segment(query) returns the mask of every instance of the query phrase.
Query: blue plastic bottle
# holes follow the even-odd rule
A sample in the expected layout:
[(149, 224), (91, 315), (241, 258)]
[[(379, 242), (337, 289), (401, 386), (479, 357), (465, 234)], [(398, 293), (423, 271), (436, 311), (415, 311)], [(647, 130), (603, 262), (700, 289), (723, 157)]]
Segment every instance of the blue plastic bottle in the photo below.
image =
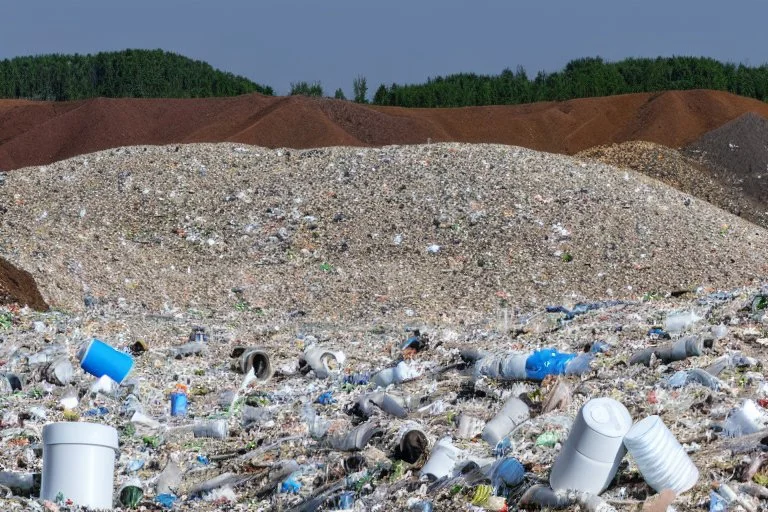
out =
[(186, 386), (180, 384), (176, 386), (176, 391), (170, 394), (171, 408), (171, 416), (185, 416), (187, 412), (188, 403)]

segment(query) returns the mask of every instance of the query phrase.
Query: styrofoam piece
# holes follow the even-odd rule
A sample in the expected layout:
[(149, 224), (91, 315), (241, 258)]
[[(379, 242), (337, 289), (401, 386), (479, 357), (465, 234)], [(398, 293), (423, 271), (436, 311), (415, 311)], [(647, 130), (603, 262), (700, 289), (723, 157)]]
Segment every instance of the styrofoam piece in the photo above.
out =
[(113, 427), (94, 423), (72, 422), (47, 424), (43, 428), (43, 468), (40, 498), (55, 501), (58, 494), (78, 505), (101, 509), (111, 509), (113, 502), (114, 468), (116, 453), (118, 446), (118, 433)]
[(606, 489), (615, 475), (619, 465), (626, 452), (622, 439), (632, 426), (632, 418), (625, 406), (619, 402), (610, 398), (604, 397), (590, 400), (579, 410), (567, 439), (552, 468), (550, 476), (550, 486), (556, 490), (578, 490), (598, 494)]
[(698, 470), (676, 438), (663, 422), (659, 416), (654, 415), (641, 420), (633, 426), (624, 438), (624, 444), (636, 463), (640, 472), (647, 483), (658, 492), (664, 489), (672, 489), (679, 495), (694, 486), (699, 476)]

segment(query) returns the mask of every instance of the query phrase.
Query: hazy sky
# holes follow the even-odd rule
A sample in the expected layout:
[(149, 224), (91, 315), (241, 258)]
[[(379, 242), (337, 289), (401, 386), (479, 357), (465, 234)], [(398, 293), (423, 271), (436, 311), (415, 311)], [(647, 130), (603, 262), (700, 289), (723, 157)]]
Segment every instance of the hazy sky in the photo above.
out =
[(320, 81), (328, 96), (341, 86), (348, 98), (352, 96), (352, 81), (356, 75), (366, 76), (370, 98), (381, 83), (421, 83), (428, 78), (460, 72), (493, 74), (522, 65), (531, 77), (540, 70), (555, 71), (573, 58), (598, 55), (610, 61), (632, 56), (694, 55), (756, 65), (768, 62), (768, 0), (738, 0), (726, 2), (677, 0), (480, 0), (468, 1), (446, 0), (207, 0), (0, 0), (0, 58), (48, 53), (92, 53), (130, 48), (163, 49), (206, 61), (217, 68), (245, 76), (275, 89), (276, 94), (287, 94), (293, 81)]

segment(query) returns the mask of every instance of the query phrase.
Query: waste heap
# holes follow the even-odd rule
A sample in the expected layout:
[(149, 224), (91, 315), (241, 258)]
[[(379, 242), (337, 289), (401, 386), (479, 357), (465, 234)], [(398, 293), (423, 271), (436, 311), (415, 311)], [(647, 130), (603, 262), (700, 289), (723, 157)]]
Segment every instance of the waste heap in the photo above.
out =
[(719, 291), (702, 289), (672, 297), (648, 295), (634, 300), (549, 305), (538, 310), (490, 317), (480, 322), (451, 325), (416, 323), (359, 327), (302, 323), (300, 318), (260, 324), (258, 314), (205, 319), (188, 312), (165, 316), (140, 315), (101, 304), (81, 316), (9, 306), (0, 309), (3, 469), (0, 476), (2, 510), (74, 510), (82, 507), (157, 510), (492, 510), (521, 509), (648, 510), (758, 510), (768, 505), (768, 472), (766, 468), (768, 391), (761, 354), (768, 341), (768, 287)]

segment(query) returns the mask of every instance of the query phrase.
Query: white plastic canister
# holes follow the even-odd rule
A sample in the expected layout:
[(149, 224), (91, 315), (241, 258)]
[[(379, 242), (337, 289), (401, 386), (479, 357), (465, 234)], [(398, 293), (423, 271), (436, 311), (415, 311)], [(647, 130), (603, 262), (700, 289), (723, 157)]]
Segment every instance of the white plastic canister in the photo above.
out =
[(654, 415), (645, 418), (634, 425), (625, 437), (624, 442), (630, 454), (634, 459), (641, 474), (648, 484), (658, 492), (668, 488), (674, 490), (677, 494), (681, 494), (695, 485), (699, 476), (698, 470), (676, 438), (663, 422), (659, 416)]
[(114, 468), (116, 453), (118, 446), (118, 435), (116, 429), (105, 425), (81, 422), (50, 423), (43, 427), (43, 469), (41, 487), (41, 498), (54, 501), (58, 494), (65, 499), (70, 499), (78, 505), (101, 509), (111, 509), (113, 504)]
[(614, 477), (620, 463), (626, 452), (623, 442), (624, 435), (632, 428), (632, 419), (630, 413), (623, 404), (610, 398), (604, 397), (588, 401), (579, 411), (575, 419), (569, 435), (552, 468), (550, 476), (550, 484), (553, 490), (576, 490), (599, 494), (606, 489)]

